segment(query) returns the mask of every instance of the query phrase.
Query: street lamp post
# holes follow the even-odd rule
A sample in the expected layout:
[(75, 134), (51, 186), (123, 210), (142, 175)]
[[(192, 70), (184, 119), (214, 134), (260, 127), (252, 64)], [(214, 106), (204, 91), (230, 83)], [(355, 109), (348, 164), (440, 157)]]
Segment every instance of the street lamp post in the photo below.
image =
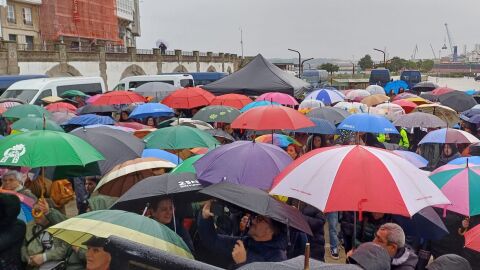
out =
[[(303, 69), (304, 63), (313, 59), (315, 58), (307, 58), (309, 59), (305, 59), (301, 62), (302, 72), (303, 74)], [(310, 67), (310, 64), (309, 65)]]
[(384, 57), (383, 63), (384, 61), (384, 66), (386, 69), (386, 55), (385, 51), (378, 49), (374, 48), (373, 50), (378, 51), (383, 53), (383, 59)]
[(298, 53), (299, 58), (298, 60), (299, 70), (298, 77), (301, 78), (302, 70), (301, 63), (302, 65), (301, 60), (301, 53), (299, 51), (291, 49), (287, 49), (290, 51), (292, 51)]

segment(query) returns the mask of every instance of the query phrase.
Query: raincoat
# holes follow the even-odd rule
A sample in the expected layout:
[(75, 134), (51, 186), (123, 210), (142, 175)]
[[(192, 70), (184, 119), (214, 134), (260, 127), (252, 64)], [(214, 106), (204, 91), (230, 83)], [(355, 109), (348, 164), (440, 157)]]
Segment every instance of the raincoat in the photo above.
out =
[(9, 194), (0, 194), (0, 269), (7, 269), (11, 270), (24, 269), (21, 260), (21, 248), (23, 240), (25, 236), (26, 227), (24, 222), (16, 218), (20, 212), (20, 201), (17, 196)]

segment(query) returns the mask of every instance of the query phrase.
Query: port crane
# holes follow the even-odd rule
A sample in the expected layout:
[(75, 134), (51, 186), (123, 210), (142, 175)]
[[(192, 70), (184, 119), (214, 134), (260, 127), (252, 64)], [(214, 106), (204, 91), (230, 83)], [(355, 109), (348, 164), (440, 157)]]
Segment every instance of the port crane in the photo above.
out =
[(451, 35), (449, 30), (448, 25), (449, 24), (445, 23), (445, 26), (448, 39), (451, 52), (452, 56), (452, 59), (454, 62), (457, 61), (457, 47), (458, 46), (454, 45), (453, 39)]
[(431, 43), (430, 46), (430, 47), (432, 51), (434, 58), (435, 59), (437, 59), (437, 56), (436, 55), (433, 47)]
[(418, 44), (416, 44), (414, 48), (413, 52), (411, 56), (411, 60), (414, 61), (416, 60), (416, 55), (418, 52)]

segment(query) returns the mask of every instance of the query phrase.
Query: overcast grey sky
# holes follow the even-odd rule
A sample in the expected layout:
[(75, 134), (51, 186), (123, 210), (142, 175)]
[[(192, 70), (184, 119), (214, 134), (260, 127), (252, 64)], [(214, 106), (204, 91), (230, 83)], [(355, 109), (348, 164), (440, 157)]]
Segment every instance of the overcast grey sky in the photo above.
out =
[(143, 48), (155, 47), (155, 41), (160, 38), (167, 41), (170, 49), (194, 50), (233, 53), (240, 54), (240, 28), (243, 28), (245, 55), (254, 55), (260, 53), (269, 58), (278, 57), (285, 58), (298, 57), (286, 48), (298, 49), (304, 58), (311, 57), (331, 57), (345, 59), (358, 59), (368, 53), (376, 59), (383, 57), (380, 53), (372, 51), (374, 47), (382, 49), (386, 48), (390, 57), (396, 56), (410, 58), (417, 43), (418, 47), (417, 58), (434, 58), (429, 44), (433, 46), (437, 57), (446, 37), (444, 23), (448, 23), (454, 42), (462, 53), (465, 44), (470, 51), (476, 43), (480, 44), (480, 0), (171, 0), (140, 0), (142, 36), (138, 40), (137, 46)]

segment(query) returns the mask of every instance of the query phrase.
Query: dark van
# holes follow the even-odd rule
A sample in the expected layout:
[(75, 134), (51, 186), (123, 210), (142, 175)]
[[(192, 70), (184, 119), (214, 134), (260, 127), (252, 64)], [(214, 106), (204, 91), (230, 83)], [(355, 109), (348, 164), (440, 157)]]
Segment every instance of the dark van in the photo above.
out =
[(400, 80), (402, 80), (406, 82), (408, 85), (410, 90), (411, 89), (418, 83), (421, 82), (421, 75), (420, 71), (416, 70), (406, 70), (401, 73)]
[(390, 81), (390, 73), (388, 69), (373, 69), (370, 74), (369, 83), (371, 85), (379, 85), (383, 87)]

